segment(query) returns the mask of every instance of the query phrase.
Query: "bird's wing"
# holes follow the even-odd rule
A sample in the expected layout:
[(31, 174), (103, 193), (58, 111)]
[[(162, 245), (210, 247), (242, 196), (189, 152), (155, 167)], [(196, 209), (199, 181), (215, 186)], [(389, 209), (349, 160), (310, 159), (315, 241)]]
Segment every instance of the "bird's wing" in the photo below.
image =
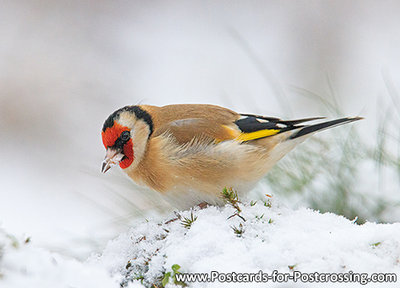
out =
[(314, 120), (320, 118), (311, 118), (288, 121), (283, 121), (276, 118), (270, 118), (251, 115), (245, 115), (234, 121), (218, 121), (212, 118), (208, 119), (204, 118), (191, 118), (175, 120), (163, 125), (155, 131), (153, 137), (163, 134), (167, 134), (174, 137), (179, 144), (185, 144), (190, 142), (195, 139), (202, 141), (218, 143), (227, 140), (236, 140), (240, 142), (244, 142), (261, 139), (267, 137), (275, 135), (282, 132), (302, 128), (298, 123)]
[(234, 139), (241, 132), (233, 122), (240, 118), (239, 114), (233, 111), (223, 107), (213, 105), (201, 104), (178, 104), (176, 105), (169, 105), (161, 107), (157, 107), (143, 106), (143, 108), (151, 112), (155, 126), (155, 130), (152, 137), (156, 137), (163, 134), (167, 134), (174, 137), (179, 144), (186, 144), (193, 140), (217, 143), (226, 140)]
[(182, 104), (178, 105), (170, 105), (158, 108), (156, 115), (160, 124), (151, 137), (156, 137), (162, 134), (167, 134), (174, 137), (179, 144), (187, 144), (195, 139), (202, 142), (211, 142), (218, 143), (227, 140), (235, 140), (241, 142), (246, 142), (270, 137), (283, 132), (291, 131), (293, 132), (286, 135), (292, 139), (313, 133), (314, 132), (341, 124), (343, 124), (359, 119), (351, 118), (344, 118), (312, 125), (304, 125), (303, 123), (310, 121), (323, 119), (325, 117), (317, 117), (292, 120), (282, 120), (278, 118), (262, 116), (250, 114), (239, 114), (231, 110), (221, 107), (212, 105), (192, 104)]
[(162, 126), (154, 132), (153, 138), (162, 135), (166, 135), (173, 136), (179, 144), (185, 144), (190, 142), (195, 139), (202, 142), (212, 142), (217, 143), (222, 141), (235, 139), (240, 133), (234, 129), (226, 125), (224, 125), (212, 120), (199, 118), (190, 118), (186, 119), (182, 119), (173, 121)]

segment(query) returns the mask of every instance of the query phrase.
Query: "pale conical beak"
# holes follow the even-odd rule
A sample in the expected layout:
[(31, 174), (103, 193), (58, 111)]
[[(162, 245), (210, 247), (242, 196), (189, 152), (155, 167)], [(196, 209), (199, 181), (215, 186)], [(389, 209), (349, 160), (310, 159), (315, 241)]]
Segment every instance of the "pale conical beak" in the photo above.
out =
[(110, 148), (108, 148), (106, 152), (106, 154), (105, 158), (102, 163), (101, 173), (105, 173), (113, 166), (111, 165), (116, 165), (120, 163), (120, 162), (124, 156), (125, 155), (121, 153), (121, 151)]

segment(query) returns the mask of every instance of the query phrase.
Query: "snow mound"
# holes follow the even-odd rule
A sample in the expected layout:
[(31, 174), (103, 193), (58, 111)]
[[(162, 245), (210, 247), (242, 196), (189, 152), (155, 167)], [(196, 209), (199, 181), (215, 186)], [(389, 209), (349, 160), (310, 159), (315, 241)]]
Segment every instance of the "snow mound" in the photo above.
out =
[(185, 284), (189, 287), (365, 287), (399, 287), (397, 283), (370, 283), (362, 285), (356, 281), (349, 283), (306, 283), (290, 280), (286, 283), (277, 283), (276, 281), (243, 283), (221, 282), (178, 282), (174, 275), (185, 273), (209, 273), (214, 270), (223, 273), (265, 273), (270, 276), (275, 272), (291, 275), (297, 271), (304, 273), (326, 272), (345, 273), (394, 273), (396, 277), (400, 275), (400, 224), (381, 224), (369, 223), (359, 225), (343, 217), (328, 213), (323, 214), (309, 209), (293, 210), (277, 205), (268, 198), (267, 200), (243, 204), (239, 203), (228, 204), (224, 207), (210, 207), (180, 212), (168, 217), (137, 221), (130, 230), (109, 242), (102, 254), (93, 256), (84, 262), (62, 256), (38, 247), (24, 239), (16, 239), (0, 229), (0, 287), (9, 288), (29, 287), (33, 288), (62, 287), (84, 288), (88, 287), (105, 288), (181, 287)]
[[(102, 254), (92, 258), (89, 262), (103, 265), (114, 275), (120, 275), (122, 286), (131, 283), (141, 283), (146, 287), (161, 287), (170, 279), (168, 286), (174, 287), (172, 277), (165, 277), (176, 273), (209, 273), (215, 271), (227, 273), (236, 272), (240, 273), (247, 272), (257, 273), (261, 270), (270, 274), (276, 269), (280, 273), (293, 273), (294, 270), (308, 273), (317, 272), (356, 273), (400, 272), (400, 224), (379, 224), (369, 223), (358, 225), (346, 218), (329, 213), (324, 214), (308, 209), (293, 210), (276, 206), (269, 200), (244, 205), (239, 203), (236, 208), (231, 205), (223, 207), (210, 207), (200, 210), (179, 212), (178, 219), (143, 221), (133, 226), (129, 231), (110, 242)], [(266, 283), (197, 283), (187, 283), (191, 287), (267, 287)], [(310, 284), (298, 284), (290, 282), (280, 285), (272, 283), (268, 287), (310, 287)], [(369, 283), (366, 287), (398, 287), (396, 283)], [(330, 287), (331, 283), (319, 283), (312, 287)], [(358, 283), (350, 283), (346, 287), (364, 287)]]

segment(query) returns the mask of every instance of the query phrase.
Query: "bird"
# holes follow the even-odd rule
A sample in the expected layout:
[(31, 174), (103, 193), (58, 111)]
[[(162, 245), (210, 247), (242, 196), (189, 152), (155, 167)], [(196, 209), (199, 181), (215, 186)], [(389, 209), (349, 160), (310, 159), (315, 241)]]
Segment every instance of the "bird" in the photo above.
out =
[[(105, 174), (112, 166), (117, 165), (137, 184), (158, 192), (165, 196), (165, 199), (177, 208), (183, 209), (202, 203), (222, 205), (221, 192), (227, 186), (243, 196), (256, 185), (278, 161), (295, 147), (316, 132), (362, 119), (362, 117), (348, 117), (326, 121), (324, 116), (291, 120), (282, 120), (278, 118), (258, 115), (238, 113), (227, 108), (209, 104), (173, 104), (164, 106), (142, 105), (128, 105), (113, 112), (104, 122), (101, 133), (102, 140), (106, 153), (101, 170)], [(316, 124), (304, 124), (318, 120)]]

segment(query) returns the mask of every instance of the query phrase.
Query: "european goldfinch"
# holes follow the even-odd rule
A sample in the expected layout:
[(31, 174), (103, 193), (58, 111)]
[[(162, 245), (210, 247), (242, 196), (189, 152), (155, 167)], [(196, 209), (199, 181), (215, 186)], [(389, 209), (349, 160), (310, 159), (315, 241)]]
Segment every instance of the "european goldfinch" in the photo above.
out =
[(309, 121), (323, 119), (319, 117), (285, 121), (277, 118), (246, 114), (240, 114), (223, 107), (201, 104), (180, 104), (160, 107), (147, 105), (127, 106), (117, 110), (106, 119), (102, 129), (102, 140), (107, 152), (102, 167), (102, 172), (107, 172), (113, 164), (118, 164), (129, 177), (138, 184), (146, 186), (163, 194), (177, 207), (186, 208), (202, 202), (217, 204), (221, 201), (219, 195), (224, 187), (231, 187), (239, 193), (247, 192), (269, 171), (274, 164), (297, 145), (317, 131), (358, 120), (361, 117), (343, 118), (311, 125), (301, 124)]

